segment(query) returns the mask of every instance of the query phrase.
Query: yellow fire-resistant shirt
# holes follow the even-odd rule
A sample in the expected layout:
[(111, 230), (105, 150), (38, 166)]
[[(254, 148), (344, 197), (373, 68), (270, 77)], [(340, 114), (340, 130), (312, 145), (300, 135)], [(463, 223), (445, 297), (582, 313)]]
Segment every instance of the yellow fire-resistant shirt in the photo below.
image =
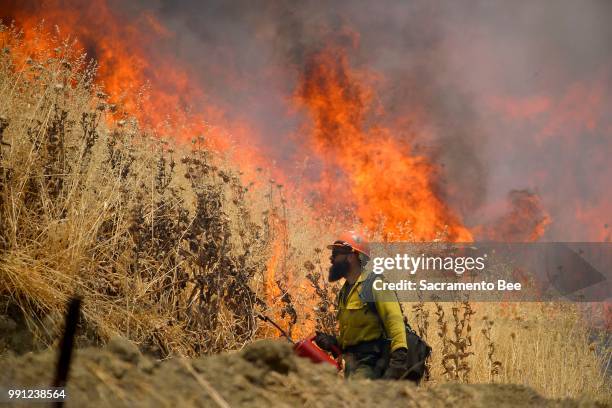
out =
[(400, 306), (394, 293), (392, 298), (396, 301), (381, 301), (391, 299), (388, 293), (384, 294), (376, 290), (372, 291), (380, 319), (359, 296), (362, 285), (367, 276), (367, 272), (363, 272), (346, 297), (346, 283), (340, 291), (337, 304), (339, 328), (338, 342), (342, 348), (356, 345), (363, 342), (375, 340), (383, 337), (384, 333), (380, 323), (382, 319), (387, 336), (391, 341), (391, 351), (407, 346), (405, 327)]

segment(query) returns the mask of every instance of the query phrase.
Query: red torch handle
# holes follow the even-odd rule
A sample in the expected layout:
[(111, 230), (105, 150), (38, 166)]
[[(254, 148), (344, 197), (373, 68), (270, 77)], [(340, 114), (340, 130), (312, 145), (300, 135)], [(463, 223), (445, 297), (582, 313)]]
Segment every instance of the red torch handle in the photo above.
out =
[(295, 351), (299, 356), (307, 358), (316, 363), (320, 363), (324, 362), (332, 365), (338, 369), (340, 369), (338, 362), (329, 356), (326, 352), (321, 349), (313, 342), (314, 336), (297, 342), (294, 347)]

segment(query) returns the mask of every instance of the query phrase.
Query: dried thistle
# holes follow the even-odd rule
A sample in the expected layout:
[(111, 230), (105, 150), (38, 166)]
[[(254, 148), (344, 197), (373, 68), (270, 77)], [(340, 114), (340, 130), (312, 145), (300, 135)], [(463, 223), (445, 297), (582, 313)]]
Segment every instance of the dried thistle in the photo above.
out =
[(448, 325), (443, 308), (440, 304), (436, 302), (436, 313), (439, 330), (438, 335), (441, 338), (443, 346), (442, 353), (442, 365), (444, 369), (444, 375), (448, 378), (456, 381), (469, 382), (469, 376), (471, 369), (468, 359), (469, 356), (475, 354), (468, 349), (472, 346), (471, 329), (471, 316), (476, 313), (472, 309), (470, 304), (467, 300), (461, 303), (461, 307), (455, 305), (451, 308), (453, 320), (453, 331), (451, 336), (448, 330)]
[[(483, 328), (481, 332), (486, 340), (487, 344), (487, 359), (489, 367), (490, 382), (495, 382), (495, 380), (499, 375), (502, 367), (502, 363), (494, 358), (495, 350), (495, 344), (492, 339), (491, 332), (494, 322), (484, 315), (483, 320)], [(516, 336), (515, 333), (511, 333), (511, 338), (514, 343), (514, 341)]]

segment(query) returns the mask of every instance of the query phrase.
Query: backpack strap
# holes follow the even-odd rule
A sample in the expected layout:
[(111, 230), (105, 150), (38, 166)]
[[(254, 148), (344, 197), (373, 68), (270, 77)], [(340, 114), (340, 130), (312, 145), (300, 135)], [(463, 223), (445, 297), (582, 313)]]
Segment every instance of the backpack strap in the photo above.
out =
[[(373, 292), (373, 285), (375, 280), (380, 277), (382, 279), (384, 275), (378, 275), (371, 272), (366, 278), (363, 282), (359, 295), (362, 302), (366, 303), (371, 311), (376, 314), (379, 320), (383, 330), (385, 333), (385, 328), (381, 318), (378, 312), (376, 307), (376, 303), (373, 301), (374, 297)], [(404, 323), (407, 329), (416, 334), (416, 331), (412, 328), (408, 322), (407, 316), (405, 315), (403, 307), (397, 296), (397, 292), (394, 290), (395, 295), (398, 302)]]
[[(383, 332), (384, 337), (388, 338), (385, 326), (383, 321), (377, 309), (376, 304), (374, 300), (373, 289), (373, 284), (378, 277), (382, 278), (382, 275), (378, 275), (373, 273), (370, 273), (363, 282), (359, 293), (359, 297), (362, 302), (366, 303), (370, 311), (375, 314), (378, 319), (380, 325)], [(402, 317), (403, 315), (403, 309), (402, 311)], [(404, 322), (406, 319), (404, 316)], [(401, 310), (401, 303), (400, 308)]]
[(375, 302), (373, 301), (374, 297), (373, 292), (373, 286), (374, 282), (378, 276), (374, 273), (370, 273), (363, 282), (359, 293), (359, 297), (362, 302), (366, 303), (369, 309), (374, 313), (378, 315), (378, 311), (377, 311)]

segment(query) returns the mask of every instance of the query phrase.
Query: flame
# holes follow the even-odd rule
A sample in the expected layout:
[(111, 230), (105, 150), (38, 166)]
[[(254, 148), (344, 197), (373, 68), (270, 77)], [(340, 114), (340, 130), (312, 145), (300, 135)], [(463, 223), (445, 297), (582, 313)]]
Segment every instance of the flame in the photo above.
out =
[[(15, 55), (19, 65), (23, 67), (30, 56), (42, 60), (55, 56), (52, 51), (58, 44), (58, 39), (70, 38), (70, 42), (85, 50), (95, 58), (98, 64), (97, 81), (109, 95), (109, 102), (117, 104), (119, 110), (109, 118), (114, 120), (124, 117), (135, 117), (144, 128), (162, 136), (172, 136), (180, 142), (190, 141), (203, 135), (209, 148), (224, 152), (230, 152), (235, 166), (239, 167), (244, 182), (253, 181), (256, 185), (260, 178), (255, 169), (265, 167), (269, 163), (254, 147), (242, 148), (249, 139), (253, 139), (250, 125), (236, 121), (227, 122), (225, 113), (212, 102), (191, 75), (187, 68), (168, 53), (155, 51), (157, 42), (164, 39), (171, 39), (173, 34), (150, 13), (142, 14), (132, 21), (126, 21), (104, 0), (95, 0), (86, 3), (69, 0), (44, 0), (32, 8), (20, 7), (1, 11), (15, 19), (23, 34), (20, 46), (21, 55)], [(271, 245), (271, 254), (267, 264), (265, 278), (265, 296), (275, 320), (282, 324), (279, 305), (282, 294), (276, 281), (281, 276), (284, 242), (277, 233)], [(48, 34), (48, 26), (56, 26), (56, 36)], [(286, 184), (282, 175), (275, 174), (275, 178), (281, 183)], [(236, 140), (243, 142), (240, 149), (234, 149)], [(191, 111), (197, 105), (198, 111)]]
[[(440, 192), (441, 170), (432, 160), (416, 151), (402, 134), (416, 122), (427, 120), (426, 107), (414, 106), (391, 127), (383, 125), (384, 111), (379, 107), (372, 83), (378, 79), (371, 72), (352, 68), (347, 55), (358, 47), (360, 37), (344, 28), (340, 33), (348, 45), (340, 46), (332, 39), (322, 48), (306, 54), (298, 86), (293, 98), (296, 105), (306, 111), (312, 123), (304, 128), (304, 147), (323, 163), (324, 170), (318, 181), (306, 186), (294, 186), (296, 191), (316, 192), (324, 197), (317, 211), (344, 209), (370, 230), (383, 231), (388, 239), (432, 240), (445, 231), (449, 240), (471, 242), (474, 234), (451, 209)], [(188, 64), (179, 60), (169, 48), (179, 39), (152, 12), (143, 11), (129, 17), (113, 7), (111, 1), (43, 0), (36, 2), (10, 0), (1, 6), (2, 15), (13, 17), (25, 33), (23, 49), (31, 55), (57, 44), (50, 36), (36, 35), (36, 28), (43, 18), (47, 27), (59, 27), (60, 39), (69, 36), (99, 62), (98, 79), (120, 108), (115, 116), (135, 117), (157, 134), (186, 141), (205, 134), (209, 147), (231, 153), (235, 163), (249, 180), (258, 180), (254, 168), (268, 166), (270, 158), (248, 142), (262, 140), (250, 123), (233, 119), (202, 87)], [(548, 94), (485, 97), (495, 116), (509, 121), (503, 125), (526, 123), (528, 129), (520, 128), (516, 132), (534, 138), (536, 147), (543, 147), (552, 140), (557, 144), (560, 137), (572, 144), (572, 137), (583, 131), (607, 135), (612, 131), (605, 110), (609, 100), (604, 90), (610, 87), (609, 69), (604, 69), (592, 79), (568, 84), (566, 89)], [(602, 228), (607, 219), (609, 197), (603, 197), (596, 203), (585, 203), (579, 191), (574, 193), (577, 220), (581, 219), (590, 225), (590, 236), (609, 237), (608, 227)], [(518, 145), (512, 137), (497, 141), (499, 151), (510, 151)], [(559, 200), (554, 193), (541, 192), (544, 204)], [(539, 170), (535, 181), (551, 183), (551, 176)], [(273, 175), (291, 190), (287, 176), (279, 171)], [(536, 231), (527, 235), (540, 237), (542, 233)], [(225, 75), (222, 66), (214, 72)], [(486, 44), (472, 49), (488, 49)]]
[[(472, 235), (446, 205), (435, 191), (435, 186), (440, 170), (425, 157), (415, 154), (409, 144), (395, 139), (391, 130), (380, 125), (368, 123), (373, 110), (374, 93), (367, 83), (367, 73), (350, 70), (346, 49), (331, 46), (310, 56), (301, 77), (301, 82), (295, 97), (297, 104), (308, 110), (313, 126), (307, 130), (311, 149), (326, 161), (326, 172), (319, 188), (348, 206), (351, 202), (363, 225), (371, 230), (377, 230), (382, 223), (387, 234), (397, 239), (433, 240), (446, 230), (448, 240), (468, 242), (472, 240)], [(333, 191), (330, 186), (339, 186)]]
[(110, 96), (109, 102), (117, 104), (118, 110), (113, 119), (130, 116), (137, 119), (142, 126), (161, 136), (170, 136), (184, 142), (203, 136), (209, 148), (224, 152), (231, 152), (235, 162), (247, 179), (257, 180), (255, 168), (263, 166), (268, 162), (255, 148), (235, 149), (236, 140), (249, 139), (249, 125), (238, 121), (228, 122), (224, 111), (214, 104), (192, 78), (190, 71), (168, 52), (157, 47), (161, 40), (172, 38), (173, 34), (150, 13), (144, 12), (132, 21), (116, 13), (106, 0), (93, 0), (85, 3), (73, 0), (44, 0), (33, 6), (15, 7), (2, 10), (2, 14), (11, 16), (23, 31), (24, 36), (21, 47), (25, 55), (43, 54), (57, 46), (57, 39), (40, 32), (41, 20), (46, 27), (55, 27), (60, 39), (68, 37), (98, 62), (97, 81)]
[[(285, 239), (279, 233), (272, 242), (271, 254), (266, 265), (265, 284), (265, 300), (269, 308), (267, 312), (272, 319), (283, 328), (287, 334), (295, 338), (303, 338), (313, 333), (315, 328), (315, 321), (307, 318), (292, 324), (290, 314), (286, 313), (284, 307), (289, 306), (297, 308), (296, 312), (301, 316), (313, 309), (315, 305), (313, 288), (302, 281), (296, 282), (294, 273), (284, 261), (287, 257)], [(285, 294), (277, 282), (279, 279), (283, 279), (283, 285), (286, 292)], [(288, 304), (283, 301), (285, 296), (292, 296)], [(268, 332), (275, 336), (281, 336), (279, 332)]]
[[(525, 192), (511, 193), (509, 213), (492, 226), (470, 230), (445, 202), (440, 190), (441, 170), (432, 160), (416, 151), (409, 139), (397, 137), (413, 119), (419, 121), (428, 116), (418, 105), (393, 126), (386, 125), (373, 84), (379, 79), (372, 72), (352, 67), (348, 55), (358, 44), (358, 35), (348, 32), (351, 45), (338, 45), (332, 42), (306, 56), (293, 97), (293, 104), (306, 113), (309, 120), (301, 135), (304, 151), (309, 151), (324, 164), (322, 175), (316, 182), (293, 188), (282, 174), (275, 173), (274, 178), (286, 185), (286, 191), (315, 191), (321, 195), (321, 214), (330, 208), (340, 208), (357, 217), (362, 226), (371, 231), (383, 231), (387, 239), (434, 240), (444, 233), (449, 241), (468, 242), (476, 235), (513, 240), (538, 240), (552, 221), (538, 197)], [(189, 67), (158, 44), (166, 40), (172, 42), (174, 34), (150, 13), (143, 13), (129, 21), (113, 10), (107, 1), (43, 0), (34, 6), (12, 5), (6, 11), (24, 30), (23, 49), (26, 55), (39, 53), (56, 45), (52, 37), (37, 35), (36, 28), (43, 17), (48, 27), (58, 25), (61, 39), (68, 35), (99, 62), (98, 80), (119, 107), (115, 117), (131, 116), (160, 135), (174, 137), (183, 142), (204, 134), (210, 147), (223, 151), (232, 151), (235, 165), (250, 179), (258, 179), (254, 169), (268, 166), (270, 160), (247, 142), (255, 140), (255, 131), (249, 123), (228, 119), (228, 114), (216, 104), (195, 79)], [(592, 87), (576, 84), (560, 97), (538, 95), (519, 98), (498, 97), (491, 101), (492, 107), (514, 121), (544, 121), (537, 136), (544, 140), (568, 129), (594, 129), (604, 115), (601, 102), (607, 88), (605, 81)], [(266, 296), (270, 303), (277, 302), (282, 293), (275, 281), (281, 276), (284, 243), (280, 236), (272, 242), (265, 278)], [(603, 203), (579, 209), (580, 218), (594, 224), (609, 206)], [(601, 236), (610, 239), (610, 229), (606, 224)], [(297, 285), (287, 273), (287, 286)], [(302, 201), (292, 198), (292, 206)]]
[(278, 237), (273, 240), (271, 250), (271, 254), (267, 262), (266, 269), (265, 285), (266, 291), (266, 300), (269, 305), (273, 304), (281, 297), (281, 291), (275, 281), (277, 275), (279, 263), (282, 257), (283, 247), (283, 241)]
[[(294, 97), (295, 104), (306, 111), (312, 123), (306, 127), (306, 147), (324, 162), (324, 170), (318, 182), (308, 186), (292, 186), (281, 173), (273, 175), (293, 190), (314, 190), (324, 196), (323, 208), (344, 208), (368, 230), (384, 232), (387, 239), (433, 240), (445, 232), (447, 239), (454, 241), (473, 241), (473, 234), (447, 205), (438, 190), (441, 171), (430, 159), (415, 152), (409, 140), (401, 140), (396, 136), (400, 131), (382, 125), (383, 110), (376, 104), (377, 97), (371, 85), (374, 78), (372, 73), (350, 68), (347, 48), (332, 44), (307, 56)], [(51, 39), (32, 35), (43, 16), (47, 24), (60, 26), (62, 36), (68, 34), (99, 61), (99, 81), (120, 106), (118, 115), (133, 116), (162, 135), (169, 133), (180, 140), (187, 141), (204, 134), (210, 146), (223, 151), (232, 151), (235, 163), (249, 180), (256, 180), (255, 167), (265, 167), (269, 160), (253, 146), (245, 147), (247, 141), (255, 139), (254, 131), (248, 123), (228, 122), (226, 113), (214, 103), (194, 78), (188, 67), (165, 50), (158, 47), (162, 40), (172, 40), (174, 34), (150, 13), (145, 12), (130, 20), (118, 13), (104, 0), (95, 0), (84, 4), (71, 0), (45, 0), (32, 7), (14, 6), (7, 11), (25, 30), (24, 46), (31, 52), (50, 47)], [(497, 102), (516, 116), (532, 115), (551, 108), (552, 102), (543, 96), (516, 106)], [(567, 99), (586, 95), (593, 104), (602, 96), (577, 88)], [(347, 31), (354, 49), (359, 37)], [(420, 107), (415, 107), (412, 117), (421, 119)], [(240, 148), (236, 150), (233, 140), (241, 140)], [(402, 118), (403, 124), (411, 121)]]

